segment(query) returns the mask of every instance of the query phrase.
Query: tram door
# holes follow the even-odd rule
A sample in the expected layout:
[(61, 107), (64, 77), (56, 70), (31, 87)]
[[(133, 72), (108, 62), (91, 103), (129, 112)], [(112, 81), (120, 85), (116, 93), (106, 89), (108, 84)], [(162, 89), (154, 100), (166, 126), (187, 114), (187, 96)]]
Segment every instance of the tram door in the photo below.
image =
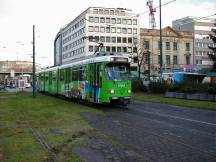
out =
[(90, 74), (90, 87), (91, 87), (90, 91), (90, 95), (92, 102), (98, 102), (99, 96), (99, 92), (100, 78), (99, 80), (100, 74), (100, 64), (94, 64), (96, 63), (90, 65), (91, 76)]

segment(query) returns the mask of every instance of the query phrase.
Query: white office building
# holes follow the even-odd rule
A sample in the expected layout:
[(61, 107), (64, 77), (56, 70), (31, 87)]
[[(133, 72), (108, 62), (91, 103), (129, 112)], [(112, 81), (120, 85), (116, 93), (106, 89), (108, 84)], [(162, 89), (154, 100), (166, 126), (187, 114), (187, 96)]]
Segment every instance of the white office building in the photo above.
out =
[[(67, 25), (59, 31), (55, 38), (54, 45), (54, 64), (56, 65), (67, 64), (79, 59), (83, 59), (87, 56), (92, 55), (97, 51), (101, 51), (102, 53), (118, 55), (127, 55), (131, 57), (133, 63), (133, 59), (136, 55), (136, 46), (138, 46), (139, 28), (139, 22), (138, 15), (132, 13), (131, 10), (120, 8), (90, 7), (82, 13)], [(103, 46), (98, 47), (100, 43), (103, 43)], [(131, 65), (136, 65), (135, 63)]]
[(195, 33), (194, 34), (194, 42), (193, 59), (193, 63), (197, 65), (202, 68), (208, 68), (214, 63), (209, 59), (207, 54), (211, 51), (208, 47), (209, 46), (215, 46), (209, 36), (210, 33), (213, 33), (210, 31), (214, 28), (216, 28), (214, 25), (215, 22), (216, 24), (216, 18), (206, 18), (190, 17), (186, 17), (174, 21), (173, 20), (172, 25), (175, 30), (183, 31), (187, 31)]

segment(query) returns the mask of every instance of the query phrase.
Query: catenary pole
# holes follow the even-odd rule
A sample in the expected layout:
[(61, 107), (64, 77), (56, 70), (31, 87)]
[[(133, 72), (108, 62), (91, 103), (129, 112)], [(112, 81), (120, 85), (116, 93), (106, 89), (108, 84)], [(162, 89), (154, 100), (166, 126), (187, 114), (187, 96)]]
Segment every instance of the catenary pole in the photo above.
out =
[(162, 49), (163, 51), (162, 44), (162, 26), (161, 11), (161, 0), (159, 0), (159, 5), (160, 13), (159, 11), (160, 19), (160, 76), (162, 79), (163, 65), (163, 60)]
[(33, 98), (37, 97), (36, 96), (36, 92), (35, 87), (36, 89), (35, 84), (35, 25), (33, 25)]

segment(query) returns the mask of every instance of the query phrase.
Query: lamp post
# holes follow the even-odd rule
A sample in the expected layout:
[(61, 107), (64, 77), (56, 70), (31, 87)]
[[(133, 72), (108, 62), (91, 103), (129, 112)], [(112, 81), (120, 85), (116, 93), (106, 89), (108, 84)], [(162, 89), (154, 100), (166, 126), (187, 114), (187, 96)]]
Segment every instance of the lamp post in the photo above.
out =
[(36, 92), (35, 87), (36, 89), (35, 84), (35, 25), (33, 25), (33, 98), (37, 97), (36, 96)]

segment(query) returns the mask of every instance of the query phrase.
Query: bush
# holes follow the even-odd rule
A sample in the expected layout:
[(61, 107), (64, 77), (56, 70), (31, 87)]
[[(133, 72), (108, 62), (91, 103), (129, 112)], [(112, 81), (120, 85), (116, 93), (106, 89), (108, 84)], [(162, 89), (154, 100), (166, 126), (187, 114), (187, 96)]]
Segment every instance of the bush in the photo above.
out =
[(209, 84), (205, 84), (206, 90), (206, 92), (212, 94), (216, 94), (216, 84), (214, 83), (207, 83)]
[(188, 93), (207, 93), (216, 94), (216, 84), (212, 83), (204, 83), (206, 84), (198, 83), (193, 83), (189, 82), (191, 83), (183, 83), (179, 85), (179, 90), (177, 91)]
[(150, 82), (149, 84), (149, 88), (152, 93), (164, 93), (168, 90), (169, 86), (164, 82), (158, 82), (160, 81), (156, 82)]
[(171, 92), (176, 92), (180, 89), (180, 85), (176, 84), (171, 84), (173, 85), (168, 86), (168, 91)]
[(137, 92), (146, 91), (146, 89), (144, 85), (143, 85), (141, 80), (138, 78), (132, 78), (131, 82), (132, 84), (132, 90), (133, 92)]

